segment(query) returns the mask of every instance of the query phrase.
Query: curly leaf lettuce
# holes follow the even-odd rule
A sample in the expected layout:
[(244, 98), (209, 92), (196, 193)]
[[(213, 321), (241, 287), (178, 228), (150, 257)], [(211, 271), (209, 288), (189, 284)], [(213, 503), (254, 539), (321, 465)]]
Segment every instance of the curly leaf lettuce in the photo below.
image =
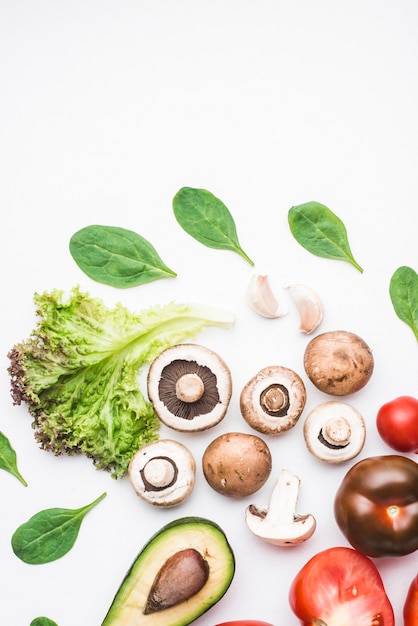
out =
[(150, 402), (146, 400), (138, 385), (138, 376), (144, 364), (153, 360), (165, 349), (195, 335), (209, 325), (230, 327), (234, 321), (232, 314), (193, 304), (170, 303), (164, 306), (157, 305), (134, 314), (120, 304), (111, 309), (107, 308), (102, 301), (74, 287), (68, 299), (64, 300), (62, 291), (56, 290), (33, 296), (39, 322), (28, 339), (15, 345), (8, 353), (10, 361), (11, 392), (14, 404), (26, 403), (30, 414), (34, 417), (35, 436), (42, 448), (56, 454), (81, 452), (93, 459), (96, 468), (109, 470), (114, 478), (121, 477), (126, 473), (131, 457), (140, 447), (158, 438), (159, 422)]

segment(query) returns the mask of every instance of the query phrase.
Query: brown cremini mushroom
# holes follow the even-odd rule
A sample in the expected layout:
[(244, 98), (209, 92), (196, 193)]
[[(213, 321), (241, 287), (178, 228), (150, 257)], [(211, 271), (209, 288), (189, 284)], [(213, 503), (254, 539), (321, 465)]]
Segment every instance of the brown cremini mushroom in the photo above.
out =
[(304, 423), (304, 437), (308, 450), (319, 459), (331, 463), (339, 463), (353, 458), (358, 455), (364, 446), (366, 431), (364, 419), (357, 409), (344, 402), (330, 401), (321, 404), (314, 408), (308, 415)]
[(270, 475), (272, 467), (272, 459), (270, 451), (266, 443), (259, 436), (237, 432), (231, 432), (220, 436), (210, 443), (203, 454), (202, 467), (204, 475), (209, 485), (217, 492), (227, 496), (238, 498), (250, 495), (262, 487)]
[(370, 348), (362, 338), (351, 332), (339, 330), (326, 332), (314, 337), (307, 345), (304, 355), (304, 366), (306, 373), (311, 381), (319, 390), (334, 396), (341, 396), (355, 393), (364, 387), (371, 378), (374, 367), (374, 359)]
[(167, 507), (176, 505), (184, 501), (190, 494), (194, 488), (196, 464), (193, 456), (186, 446), (178, 442), (167, 439), (161, 439), (144, 446), (135, 453), (130, 462), (128, 470), (129, 479), (137, 495), (150, 504), (161, 507)]
[(277, 435), (293, 427), (298, 420), (304, 408), (306, 401), (306, 392), (304, 384), (299, 375), (291, 369), (281, 366), (270, 366), (262, 369), (243, 387), (240, 397), (240, 408), (243, 417), (250, 426), (261, 433)]
[(247, 508), (245, 517), (247, 526), (251, 532), (268, 543), (280, 546), (290, 546), (302, 543), (312, 536), (316, 528), (316, 520), (312, 514), (302, 515), (296, 514), (296, 506), (298, 498), (300, 479), (295, 475), (284, 469), (280, 473), (273, 491), (268, 507), (258, 507), (252, 504)]
[(212, 350), (197, 344), (185, 343), (173, 346), (165, 350), (154, 360), (149, 369), (147, 381), (148, 396), (159, 419), (168, 426), (178, 431), (186, 431), (190, 432), (206, 430), (220, 422), (223, 418), (228, 408), (232, 392), (232, 380), (230, 370), (222, 358)]

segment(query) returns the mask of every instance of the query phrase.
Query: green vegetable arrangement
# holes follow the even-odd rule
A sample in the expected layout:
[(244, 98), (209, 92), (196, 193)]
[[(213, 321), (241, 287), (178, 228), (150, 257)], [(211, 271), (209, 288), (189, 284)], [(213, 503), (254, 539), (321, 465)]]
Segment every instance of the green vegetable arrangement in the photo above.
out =
[(29, 412), (34, 418), (35, 436), (43, 448), (56, 454), (81, 452), (93, 459), (96, 468), (109, 470), (116, 479), (126, 473), (132, 455), (142, 446), (158, 438), (159, 422), (150, 402), (145, 399), (138, 385), (137, 377), (143, 365), (151, 361), (166, 348), (196, 334), (207, 326), (231, 326), (235, 321), (231, 314), (197, 305), (170, 303), (164, 306), (153, 306), (135, 315), (119, 304), (113, 309), (108, 309), (102, 301), (74, 288), (66, 302), (61, 291), (56, 290), (34, 295), (38, 318), (37, 326), (28, 339), (16, 345), (9, 351), (11, 386), (12, 396), (15, 404), (27, 403)]

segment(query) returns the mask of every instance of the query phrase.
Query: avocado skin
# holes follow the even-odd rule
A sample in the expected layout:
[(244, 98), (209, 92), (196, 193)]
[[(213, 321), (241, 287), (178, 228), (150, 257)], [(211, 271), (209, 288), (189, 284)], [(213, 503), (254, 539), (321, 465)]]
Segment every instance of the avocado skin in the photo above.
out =
[[(235, 559), (233, 551), (224, 532), (217, 523), (202, 517), (188, 516), (170, 522), (157, 531), (143, 547), (130, 567), (119, 588), (101, 626), (188, 626), (220, 600), (229, 588), (235, 573)], [(209, 565), (209, 579), (202, 589), (188, 600), (168, 609), (147, 615), (143, 612), (152, 583), (160, 568), (170, 556), (187, 547), (198, 549)]]

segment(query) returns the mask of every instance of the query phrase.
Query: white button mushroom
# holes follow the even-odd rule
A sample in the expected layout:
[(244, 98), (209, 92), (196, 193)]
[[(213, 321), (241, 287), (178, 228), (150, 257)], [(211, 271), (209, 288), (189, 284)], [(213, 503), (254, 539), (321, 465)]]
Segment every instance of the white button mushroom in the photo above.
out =
[(135, 453), (130, 462), (128, 470), (129, 479), (137, 495), (150, 504), (161, 507), (167, 507), (176, 505), (184, 501), (190, 494), (194, 486), (196, 466), (194, 458), (186, 446), (178, 442), (167, 439), (163, 439), (151, 443), (144, 446)]
[(331, 463), (339, 463), (353, 458), (359, 454), (363, 447), (365, 441), (366, 431), (364, 419), (357, 409), (345, 402), (329, 401), (317, 406), (309, 413), (305, 420), (303, 429), (305, 441), (308, 449), (318, 459)]
[(267, 434), (277, 435), (293, 427), (299, 418), (304, 408), (306, 400), (306, 392), (304, 384), (299, 375), (291, 369), (281, 366), (270, 366), (262, 369), (243, 387), (240, 397), (240, 408), (243, 417), (251, 427), (262, 433)]
[(316, 520), (312, 514), (298, 515), (296, 511), (300, 481), (298, 477), (283, 468), (280, 473), (272, 494), (270, 502), (268, 507), (258, 507), (252, 504), (247, 508), (245, 516), (247, 526), (252, 533), (268, 543), (279, 546), (292, 546), (304, 542), (312, 536), (316, 528)]
[(232, 378), (229, 368), (220, 356), (212, 350), (198, 344), (186, 343), (173, 346), (165, 350), (154, 360), (149, 369), (147, 381), (148, 396), (159, 419), (166, 425), (178, 431), (196, 432), (208, 429), (220, 422), (224, 417), (228, 407), (232, 393)]

